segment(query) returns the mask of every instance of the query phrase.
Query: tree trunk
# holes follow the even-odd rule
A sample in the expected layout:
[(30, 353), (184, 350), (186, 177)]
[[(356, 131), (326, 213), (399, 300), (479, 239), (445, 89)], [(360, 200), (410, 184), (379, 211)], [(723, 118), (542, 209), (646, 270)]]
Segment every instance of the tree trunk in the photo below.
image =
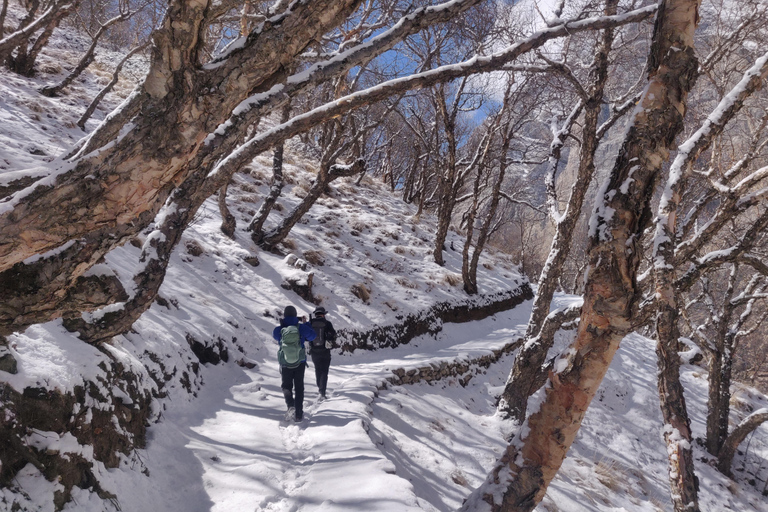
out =
[(722, 446), (718, 460), (718, 469), (725, 475), (731, 476), (731, 467), (732, 461), (738, 447), (748, 435), (768, 420), (768, 409), (764, 408), (752, 413), (737, 426)]
[(0, 40), (4, 39), (4, 26), (7, 13), (8, 4), (8, 0), (3, 0), (2, 5), (0, 8)]
[(26, 77), (30, 77), (34, 75), (34, 67), (37, 58), (42, 50), (47, 44), (54, 31), (65, 17), (69, 16), (73, 10), (77, 8), (78, 2), (74, 2), (58, 10), (47, 23), (43, 31), (36, 39), (31, 48), (27, 48), (27, 41), (24, 41), (17, 49), (17, 53), (16, 57), (9, 57), (9, 66), (11, 70)]
[(437, 96), (446, 137), (446, 141), (448, 148), (448, 160), (446, 164), (447, 168), (439, 172), (438, 191), (437, 225), (433, 253), (434, 262), (441, 266), (444, 264), (443, 252), (455, 204), (454, 182), (457, 174), (457, 165), (456, 158), (457, 142), (455, 136), (455, 112), (449, 112), (447, 107), (444, 86), (441, 84), (437, 91)]
[(709, 364), (709, 384), (707, 410), (706, 435), (706, 446), (710, 454), (718, 456), (728, 436), (730, 409), (730, 387), (732, 380), (732, 372), (733, 364), (732, 355), (735, 350), (733, 342), (734, 333), (729, 333), (725, 335), (724, 349), (713, 351)]
[[(680, 254), (677, 233), (677, 213), (691, 165), (740, 109), (744, 101), (762, 82), (761, 76), (768, 72), (767, 58), (751, 68), (733, 92), (721, 101), (716, 112), (707, 119), (704, 127), (685, 143), (670, 167), (669, 176), (660, 202), (656, 222), (653, 252), (653, 267), (655, 284), (658, 385), (661, 409), (665, 424), (664, 436), (669, 456), (669, 477), (673, 503), (676, 511), (690, 510), (689, 504), (697, 510), (697, 492), (698, 482), (694, 472), (692, 445), (693, 439), (682, 385), (679, 379), (679, 316), (678, 295), (682, 290), (675, 273), (679, 262), (688, 262), (692, 254)], [(707, 449), (716, 456), (727, 435), (732, 357), (727, 355), (728, 361), (723, 360), (722, 350), (711, 355), (709, 401), (707, 424)], [(723, 329), (727, 329), (727, 320), (721, 317), (721, 331), (718, 338), (724, 343), (732, 343)]]
[(92, 39), (91, 44), (74, 69), (58, 84), (46, 86), (40, 89), (40, 93), (46, 96), (53, 97), (57, 96), (61, 91), (67, 87), (88, 68), (95, 58), (95, 50), (100, 39), (109, 27), (114, 24), (123, 19), (127, 19), (127, 16), (119, 16), (102, 25)]
[[(273, 155), (273, 163), (272, 168), (273, 174), (269, 193), (248, 226), (248, 231), (251, 231), (251, 236), (254, 242), (258, 244), (261, 240), (263, 234), (262, 230), (268, 216), (277, 200), (280, 196), (284, 185), (283, 174), (283, 163), (284, 143), (280, 143), (274, 150)], [(290, 101), (283, 108), (281, 116), (281, 122), (284, 123), (290, 118)]]
[(236, 227), (236, 219), (228, 209), (226, 199), (229, 183), (227, 183), (219, 190), (218, 201), (218, 206), (222, 219), (222, 223), (220, 227), (221, 231), (229, 238), (234, 239), (234, 235)]
[[(586, 278), (584, 303), (576, 339), (563, 360), (557, 362), (550, 375), (543, 402), (538, 410), (529, 417), (518, 435), (508, 447), (484, 484), (468, 500), (463, 509), (489, 508), (494, 511), (532, 511), (542, 499), (549, 484), (558, 471), (622, 339), (632, 328), (632, 312), (636, 294), (636, 274), (640, 262), (642, 234), (650, 219), (650, 203), (657, 178), (678, 133), (682, 130), (687, 96), (697, 76), (697, 64), (693, 48), (693, 37), (698, 18), (698, 0), (663, 0), (658, 14), (649, 59), (649, 83), (638, 106), (608, 181), (600, 188), (591, 225), (588, 274)], [(695, 487), (685, 486), (685, 494), (672, 493), (676, 510), (698, 510)], [(693, 468), (682, 463), (678, 468), (686, 473), (679, 478), (684, 482), (692, 482), (688, 475)], [(634, 180), (628, 188), (621, 187), (630, 178)], [(677, 490), (678, 486), (670, 474), (670, 481)], [(664, 436), (671, 442), (671, 432)]]
[(112, 90), (119, 80), (119, 74), (126, 62), (134, 55), (145, 48), (148, 42), (129, 51), (121, 60), (114, 69), (110, 82), (103, 88), (99, 92), (76, 123), (84, 132), (86, 122), (88, 121), (103, 98)]
[[(541, 368), (554, 341), (554, 337), (540, 336), (542, 326), (549, 313), (551, 302), (571, 248), (575, 230), (580, 217), (584, 199), (594, 173), (594, 158), (599, 142), (597, 131), (604, 90), (608, 75), (608, 57), (612, 47), (614, 33), (613, 29), (606, 29), (596, 48), (595, 63), (591, 71), (592, 83), (590, 87), (590, 96), (586, 99), (584, 107), (584, 118), (577, 176), (565, 211), (561, 217), (554, 219), (556, 230), (547, 259), (538, 280), (538, 286), (525, 336), (526, 341), (517, 355), (499, 404), (499, 410), (521, 424), (525, 420), (528, 398), (539, 389), (537, 374), (541, 372)], [(604, 14), (611, 15), (616, 13), (618, 0), (607, 0)], [(526, 343), (536, 337), (537, 343)]]
[[(488, 239), (491, 226), (495, 217), (501, 195), (501, 188), (503, 184), (508, 163), (508, 152), (512, 134), (509, 129), (509, 123), (506, 123), (502, 131), (502, 143), (499, 153), (499, 170), (492, 189), (489, 207), (479, 231), (473, 254), (469, 259), (469, 251), (472, 238), (472, 234), (476, 211), (479, 192), (476, 190), (470, 221), (468, 225), (467, 239), (464, 247), (462, 273), (464, 281), (464, 289), (470, 295), (478, 293), (477, 278), (477, 267), (480, 256)], [(509, 87), (507, 93), (511, 92)], [(478, 180), (480, 178), (478, 169)], [(503, 115), (503, 111), (499, 115)]]
[(314, 183), (305, 197), (276, 228), (265, 234), (260, 243), (263, 247), (270, 248), (274, 247), (285, 239), (292, 228), (313, 205), (326, 189), (327, 185), (336, 179), (341, 177), (350, 176), (363, 172), (365, 167), (365, 160), (359, 159), (352, 164), (347, 166), (333, 165), (326, 171), (321, 170)]

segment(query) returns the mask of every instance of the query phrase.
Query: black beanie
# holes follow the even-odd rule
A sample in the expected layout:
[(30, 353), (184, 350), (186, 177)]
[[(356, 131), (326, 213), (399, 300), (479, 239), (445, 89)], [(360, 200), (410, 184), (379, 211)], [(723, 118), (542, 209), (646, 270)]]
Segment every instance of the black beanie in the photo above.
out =
[(284, 318), (292, 317), (296, 317), (297, 316), (297, 312), (294, 306), (290, 305), (284, 308)]

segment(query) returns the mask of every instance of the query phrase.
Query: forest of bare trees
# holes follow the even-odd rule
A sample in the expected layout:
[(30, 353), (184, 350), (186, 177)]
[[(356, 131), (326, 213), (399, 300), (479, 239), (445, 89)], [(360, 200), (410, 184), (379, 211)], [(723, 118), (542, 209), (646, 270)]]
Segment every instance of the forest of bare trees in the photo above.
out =
[[(450, 229), (464, 236), (462, 275), (464, 293), (478, 295), (477, 269), (481, 253), (491, 245), (511, 253), (538, 289), (527, 328), (498, 407), (521, 427), (483, 485), (465, 502), (464, 510), (531, 511), (540, 502), (563, 461), (622, 338), (637, 330), (657, 341), (659, 400), (669, 461), (670, 493), (675, 512), (699, 510), (692, 434), (679, 372), (682, 352), (696, 349), (710, 374), (705, 447), (718, 469), (728, 476), (737, 446), (768, 417), (763, 410), (733, 428), (729, 423), (731, 383), (735, 378), (763, 386), (768, 367), (764, 338), (768, 313), (767, 194), (768, 190), (768, 52), (768, 4), (760, 0), (556, 0), (552, 17), (512, 1), (280, 0), (273, 2), (171, 0), (165, 5), (149, 1), (25, 0), (19, 6), (27, 15), (11, 24), (7, 12), (14, 0), (3, 0), (0, 16), (0, 57), (9, 72), (30, 76), (53, 31), (63, 23), (81, 27), (93, 42), (65, 78), (39, 91), (53, 97), (69, 87), (93, 61), (99, 44), (113, 44), (125, 58), (114, 64), (114, 77), (77, 123), (82, 127), (118, 80), (124, 62), (149, 51), (146, 77), (126, 101), (65, 156), (41, 171), (23, 172), (0, 189), (0, 337), (59, 318), (86, 343), (99, 344), (127, 331), (157, 298), (172, 252), (205, 200), (217, 194), (225, 231), (232, 237), (235, 219), (227, 210), (227, 184), (261, 153), (273, 157), (272, 188), (247, 228), (259, 248), (274, 251), (336, 178), (376, 176), (405, 202), (438, 218), (431, 258), (441, 266)], [(264, 224), (283, 188), (283, 146), (294, 136), (317, 158), (317, 176), (299, 205), (268, 230)], [(116, 278), (87, 272), (111, 251), (133, 240), (143, 244), (132, 290), (126, 290)], [(583, 294), (582, 308), (550, 310), (557, 291)], [(573, 344), (562, 353), (552, 353), (556, 331), (576, 328)], [(91, 320), (83, 312), (101, 310), (117, 302), (123, 305)]]

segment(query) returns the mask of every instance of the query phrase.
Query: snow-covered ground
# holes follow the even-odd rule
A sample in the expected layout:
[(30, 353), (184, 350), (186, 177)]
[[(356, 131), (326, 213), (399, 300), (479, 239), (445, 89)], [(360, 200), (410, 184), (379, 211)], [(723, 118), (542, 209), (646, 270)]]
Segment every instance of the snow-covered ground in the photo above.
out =
[[(18, 390), (31, 386), (70, 392), (85, 381), (98, 382), (103, 373), (98, 362), (116, 358), (142, 378), (142, 384), (156, 394), (146, 447), (123, 456), (117, 469), (93, 462), (102, 489), (116, 497), (110, 500), (77, 488), (65, 511), (360, 511), (453, 510), (482, 481), (513, 427), (494, 415), (494, 406), (513, 361), (510, 354), (462, 386), (455, 377), (430, 384), (383, 386), (392, 369), (411, 369), (442, 361), (469, 360), (515, 340), (528, 320), (530, 302), (479, 322), (445, 325), (436, 337), (423, 337), (394, 349), (333, 355), (327, 401), (318, 402), (312, 366), (307, 373), (307, 414), (301, 424), (286, 420), (276, 361), (276, 345), (269, 334), (284, 306), (293, 304), (304, 315), (315, 307), (280, 285), (286, 280), (313, 273), (313, 291), (336, 328), (362, 329), (391, 324), (434, 303), (466, 298), (459, 282), (461, 237), (452, 230), (444, 268), (431, 261), (434, 220), (429, 214), (414, 220), (414, 211), (369, 177), (358, 187), (350, 180), (339, 180), (292, 232), (282, 250), (312, 263), (303, 271), (283, 256), (258, 251), (243, 228), (268, 189), (271, 161), (265, 154), (230, 187), (230, 207), (239, 220), (235, 241), (221, 235), (216, 202), (206, 202), (173, 256), (160, 298), (129, 332), (99, 350), (80, 341), (55, 321), (12, 336), (8, 342), (20, 369), (16, 376), (0, 372), (0, 380)], [(566, 512), (671, 511), (656, 386), (655, 356), (652, 341), (634, 334), (624, 340), (564, 464), (537, 511)], [(45, 73), (31, 81), (0, 70), (0, 186), (3, 173), (42, 165), (65, 152), (80, 134), (73, 123), (97, 87), (98, 77), (88, 73), (73, 92), (56, 99), (43, 98), (34, 91), (55, 77)], [(723, 477), (707, 462), (704, 451), (696, 447), (702, 511), (767, 511), (768, 428), (764, 425), (745, 443), (734, 464), (735, 482)], [(62, 487), (28, 464), (7, 488), (0, 489), (0, 510), (16, 501), (25, 510), (53, 511), (53, 493)], [(295, 143), (286, 157), (287, 186), (268, 227), (287, 213), (307, 189), (314, 164)], [(483, 257), (478, 279), (482, 294), (511, 289), (524, 282), (507, 256), (497, 251)], [(700, 367), (685, 366), (683, 375), (695, 436), (704, 434), (706, 374)], [(93, 452), (70, 436), (30, 431), (28, 444), (93, 460)], [(128, 244), (109, 255), (106, 264), (127, 283), (138, 261), (139, 249)], [(734, 421), (768, 403), (758, 392), (737, 387), (732, 401)], [(227, 352), (228, 362), (201, 365), (190, 349), (190, 339)], [(360, 283), (372, 292), (366, 303), (351, 291)], [(555, 351), (569, 342), (569, 333), (562, 333)], [(245, 260), (255, 254), (261, 263), (254, 267)], [(561, 305), (576, 298), (557, 297)], [(48, 63), (69, 61), (48, 56)]]

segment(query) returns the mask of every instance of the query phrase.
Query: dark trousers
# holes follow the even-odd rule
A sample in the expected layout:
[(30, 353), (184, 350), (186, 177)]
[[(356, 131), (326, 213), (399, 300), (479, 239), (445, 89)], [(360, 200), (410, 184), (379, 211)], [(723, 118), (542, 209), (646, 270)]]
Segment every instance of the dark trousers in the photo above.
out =
[[(304, 376), (306, 363), (302, 363), (298, 367), (294, 368), (281, 367), (281, 372), (282, 380), (281, 387), (283, 391), (287, 407), (295, 407), (296, 415), (301, 415), (303, 411), (304, 387)], [(292, 392), (295, 386), (295, 394)]]
[(325, 395), (331, 359), (331, 354), (329, 350), (328, 354), (312, 352), (311, 356), (315, 369), (316, 381), (320, 394)]

